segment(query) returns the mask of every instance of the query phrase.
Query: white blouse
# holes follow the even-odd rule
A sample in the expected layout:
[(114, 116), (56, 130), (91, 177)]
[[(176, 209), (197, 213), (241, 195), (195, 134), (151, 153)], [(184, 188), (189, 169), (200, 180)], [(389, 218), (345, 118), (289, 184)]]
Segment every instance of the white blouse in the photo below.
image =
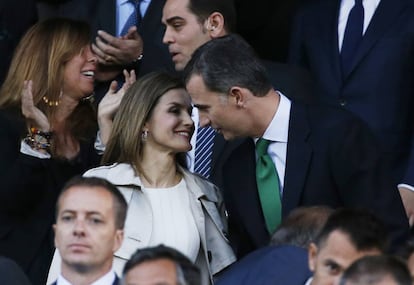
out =
[(142, 191), (147, 197), (151, 206), (153, 214), (153, 230), (149, 246), (155, 246), (161, 244), (175, 248), (195, 262), (200, 248), (200, 238), (195, 221), (190, 208), (189, 195), (186, 185), (185, 180), (182, 179), (177, 185), (167, 188), (150, 188), (142, 187)]

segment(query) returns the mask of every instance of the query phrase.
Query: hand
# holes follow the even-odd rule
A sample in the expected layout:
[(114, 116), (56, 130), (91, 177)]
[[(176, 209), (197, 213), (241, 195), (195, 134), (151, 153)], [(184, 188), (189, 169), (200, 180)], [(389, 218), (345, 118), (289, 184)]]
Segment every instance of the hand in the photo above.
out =
[(32, 80), (26, 81), (24, 83), (22, 93), (22, 104), (21, 109), (22, 107), (22, 113), (27, 120), (32, 124), (32, 126), (37, 128), (42, 131), (46, 132), (50, 131), (50, 124), (45, 114), (41, 110), (34, 106), (32, 88), (33, 83)]
[(92, 49), (96, 55), (100, 64), (107, 66), (115, 65), (119, 65), (123, 66), (131, 63), (140, 56), (143, 52), (143, 42), (141, 36), (139, 35), (135, 26), (134, 26), (129, 29), (127, 34), (119, 38), (115, 37), (104, 31), (98, 31), (98, 35), (96, 38), (96, 42), (92, 45)]
[(119, 107), (121, 101), (125, 93), (128, 89), (136, 80), (136, 75), (133, 69), (129, 74), (127, 70), (124, 70), (123, 73), (125, 77), (125, 81), (121, 88), (117, 91), (117, 81), (112, 81), (108, 91), (101, 101), (98, 106), (98, 121), (101, 137), (102, 142), (106, 145), (107, 141), (108, 141), (112, 126), (112, 121), (115, 114)]
[(403, 187), (399, 187), (399, 190), (402, 201), (408, 218), (410, 227), (413, 227), (414, 225), (414, 191), (411, 190)]

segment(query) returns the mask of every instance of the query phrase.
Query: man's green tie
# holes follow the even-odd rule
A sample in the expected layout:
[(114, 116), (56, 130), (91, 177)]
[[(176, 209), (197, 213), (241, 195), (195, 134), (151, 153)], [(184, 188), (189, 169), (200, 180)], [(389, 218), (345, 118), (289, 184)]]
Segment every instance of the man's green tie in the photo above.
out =
[(267, 228), (270, 234), (272, 234), (280, 223), (281, 219), (281, 205), (278, 174), (271, 158), (267, 153), (267, 149), (270, 141), (260, 138), (256, 144), (257, 159), (256, 168), (256, 180), (261, 204)]

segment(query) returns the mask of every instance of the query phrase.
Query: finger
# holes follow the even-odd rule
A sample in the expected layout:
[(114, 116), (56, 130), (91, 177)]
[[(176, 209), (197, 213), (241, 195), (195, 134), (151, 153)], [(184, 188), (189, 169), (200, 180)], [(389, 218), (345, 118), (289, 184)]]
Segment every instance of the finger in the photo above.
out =
[(113, 36), (106, 32), (101, 30), (100, 30), (97, 32), (98, 36), (97, 38), (100, 38), (101, 42), (103, 42), (108, 43), (106, 44), (115, 48), (119, 48), (120, 42), (121, 44), (121, 39)]
[(135, 70), (133, 70), (133, 69), (129, 72), (125, 70), (124, 73), (125, 77), (125, 81), (129, 83), (128, 84), (129, 86), (133, 84), (136, 81)]
[(119, 64), (120, 62), (119, 58), (118, 58), (122, 51), (117, 48), (114, 47), (98, 38), (96, 40), (96, 44), (99, 49), (101, 50), (104, 55), (103, 58), (106, 62), (107, 63), (115, 63)]
[(117, 90), (118, 86), (117, 80), (116, 82), (115, 80), (111, 82), (109, 90), (110, 92), (110, 94), (115, 94)]
[(130, 80), (131, 84), (135, 82), (136, 82), (136, 73), (134, 69), (132, 69), (130, 73)]
[(138, 39), (140, 37), (138, 33), (137, 28), (136, 26), (131, 26), (128, 31), (127, 34), (124, 35), (123, 38), (128, 39)]
[(92, 44), (92, 48), (93, 52), (97, 58), (98, 62), (102, 64), (104, 64), (106, 62), (105, 59), (105, 55), (106, 57), (105, 53), (95, 44)]

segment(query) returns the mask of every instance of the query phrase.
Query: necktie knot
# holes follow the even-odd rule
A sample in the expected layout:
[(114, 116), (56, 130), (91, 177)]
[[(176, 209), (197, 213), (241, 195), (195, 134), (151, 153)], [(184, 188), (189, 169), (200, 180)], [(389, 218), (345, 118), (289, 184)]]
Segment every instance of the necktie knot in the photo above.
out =
[[(134, 4), (135, 8), (136, 9), (138, 10), (140, 6), (140, 3), (143, 1), (141, 0), (130, 0), (129, 2), (133, 4)], [(355, 0), (357, 1), (359, 0)]]
[(267, 154), (267, 150), (269, 145), (271, 142), (271, 141), (261, 138), (256, 142), (256, 150), (257, 154), (259, 157), (263, 155)]
[(362, 6), (362, 0), (355, 0), (355, 5), (358, 6)]

